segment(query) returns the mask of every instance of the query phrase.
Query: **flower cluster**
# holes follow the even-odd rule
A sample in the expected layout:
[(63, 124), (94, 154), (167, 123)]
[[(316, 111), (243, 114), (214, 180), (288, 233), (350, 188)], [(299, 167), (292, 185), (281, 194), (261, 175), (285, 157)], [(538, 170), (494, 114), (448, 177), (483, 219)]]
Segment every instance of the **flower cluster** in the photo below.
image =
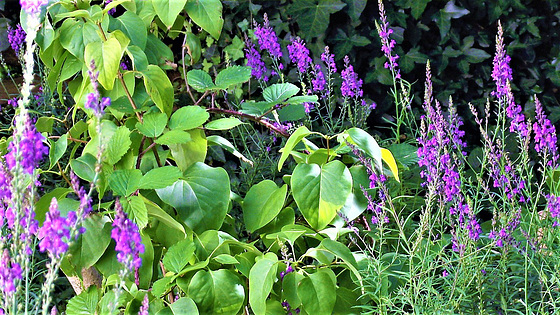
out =
[(148, 294), (146, 294), (143, 299), (142, 304), (139, 310), (138, 315), (148, 315), (149, 313), (149, 299)]
[(246, 39), (246, 46), (244, 50), (246, 54), (247, 62), (247, 66), (251, 67), (251, 73), (253, 77), (260, 80), (261, 79), (266, 82), (269, 78), (266, 75), (267, 69), (264, 63), (260, 54), (256, 49), (254, 44), (250, 40)]
[(512, 234), (517, 228), (519, 226), (521, 214), (521, 208), (515, 214), (512, 220), (510, 220), (507, 224), (498, 231), (492, 230), (489, 234), (490, 239), (495, 240), (495, 245), (498, 247), (503, 247), (509, 245), (516, 247), (520, 244), (515, 239)]
[(40, 239), (39, 246), (40, 251), (43, 252), (47, 251), (54, 257), (59, 257), (67, 251), (69, 246), (71, 227), (75, 225), (77, 220), (76, 212), (72, 211), (69, 212), (66, 219), (60, 216), (60, 212), (58, 208), (58, 204), (56, 198), (53, 198), (44, 222), (38, 233), (38, 238)]
[(556, 164), (558, 157), (557, 138), (555, 126), (551, 124), (550, 120), (549, 120), (544, 112), (542, 105), (539, 100), (535, 97), (536, 120), (533, 124), (533, 129), (535, 136), (535, 150), (540, 153), (545, 152), (552, 155), (552, 160), (548, 162), (550, 164), (547, 166), (552, 166)]
[(334, 55), (330, 53), (329, 46), (325, 46), (324, 52), (321, 55), (321, 60), (327, 65), (327, 69), (332, 73), (336, 73), (337, 71), (336, 65), (334, 59)]
[(88, 72), (92, 86), (94, 92), (90, 93), (86, 96), (86, 99), (84, 107), (93, 110), (94, 115), (100, 119), (104, 114), (104, 109), (111, 104), (111, 99), (108, 97), (103, 97), (102, 99), (98, 91), (98, 85), (97, 81), (99, 73), (95, 71), (95, 64), (93, 60), (91, 62), (90, 68)]
[(27, 14), (32, 15), (37, 15), (41, 12), (41, 8), (46, 5), (48, 4), (49, 0), (20, 0), (20, 3), (21, 7)]
[(15, 141), (10, 142), (7, 155), (6, 156), (6, 162), (10, 170), (13, 170), (16, 164), (16, 159), (18, 159), (24, 171), (28, 174), (32, 174), (34, 170), (45, 155), (48, 155), (48, 147), (43, 144), (44, 137), (36, 130), (34, 125), (26, 114), (23, 118), (24, 120), (24, 128), (23, 133), (17, 145)]
[(354, 71), (353, 67), (350, 63), (349, 57), (345, 56), (344, 60), (345, 68), (341, 73), (342, 79), (343, 80), (341, 88), (341, 92), (344, 97), (362, 97), (363, 93), (362, 86), (363, 82)]
[(126, 216), (118, 199), (115, 204), (115, 218), (113, 224), (113, 228), (110, 236), (115, 240), (116, 244), (115, 249), (117, 252), (117, 258), (119, 262), (125, 265), (126, 269), (131, 270), (140, 268), (142, 264), (142, 260), (139, 255), (144, 253), (144, 246), (142, 243), (138, 226)]
[(320, 92), (325, 90), (326, 81), (323, 73), (320, 66), (319, 65), (315, 65), (314, 70), (314, 79), (312, 79), (313, 91), (316, 92)]
[(23, 30), (21, 25), (19, 23), (16, 28), (12, 28), (11, 26), (8, 26), (8, 40), (10, 44), (12, 49), (16, 52), (16, 55), (19, 55), (21, 50), (23, 47), (26, 35), (25, 31)]
[(264, 15), (264, 22), (262, 26), (255, 23), (255, 29), (254, 33), (257, 38), (260, 50), (265, 50), (274, 58), (281, 59), (282, 55), (281, 47), (279, 43), (278, 38), (272, 27), (270, 27), (268, 18), (266, 12)]
[[(110, 9), (108, 12), (108, 14), (112, 16), (113, 15), (115, 14), (116, 10), (115, 6), (114, 8)], [(112, 2), (114, 1), (112, 0), (105, 0), (105, 3), (103, 4), (107, 5), (111, 3)]]
[(546, 195), (547, 203), (547, 209), (549, 210), (551, 217), (555, 219), (553, 226), (560, 226), (560, 222), (559, 224), (558, 219), (560, 216), (560, 197), (551, 194), (547, 194), (549, 195)]
[(290, 273), (295, 271), (291, 265), (289, 265), (286, 270), (281, 272), (280, 275), (281, 280), (283, 280), (286, 275)]
[(16, 262), (12, 262), (9, 254), (8, 249), (4, 250), (1, 258), (0, 259), (0, 291), (7, 297), (11, 296), (15, 293), (16, 289), (15, 280), (22, 280), (22, 270), (20, 265)]
[(287, 314), (288, 315), (292, 315), (301, 313), (299, 308), (294, 309), (292, 313), (292, 310), (290, 305), (285, 299), (281, 304), (284, 309), (286, 310)]
[(309, 67), (312, 63), (312, 59), (309, 55), (309, 51), (306, 47), (305, 44), (301, 38), (297, 37), (294, 39), (292, 39), (291, 43), (287, 47), (289, 53), (289, 57), (292, 63), (296, 64), (299, 72), (304, 73)]
[(399, 58), (398, 54), (393, 55), (393, 49), (395, 46), (396, 42), (394, 39), (390, 39), (390, 35), (394, 32), (389, 26), (382, 1), (380, 0), (378, 3), (381, 22), (381, 25), (377, 25), (377, 29), (380, 37), (382, 45), (381, 49), (384, 54), (388, 59), (388, 62), (385, 63), (385, 68), (390, 70), (395, 73), (396, 78), (401, 78), (400, 72), (397, 61)]

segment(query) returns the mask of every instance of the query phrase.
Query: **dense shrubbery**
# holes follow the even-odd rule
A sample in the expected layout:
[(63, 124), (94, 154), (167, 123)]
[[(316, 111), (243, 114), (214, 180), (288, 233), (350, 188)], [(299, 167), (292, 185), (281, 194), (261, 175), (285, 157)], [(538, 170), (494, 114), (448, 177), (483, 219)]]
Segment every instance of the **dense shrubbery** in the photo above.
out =
[[(495, 42), (481, 33), (469, 37), (468, 27), (452, 28), (448, 21), (478, 12), (474, 4), (409, 1), (392, 1), (388, 17), (381, 2), (374, 4), (379, 16), (377, 23), (364, 23), (372, 4), (362, 1), (299, 1), (274, 7), (267, 2), (256, 4), (206, 0), (22, 1), (21, 29), (10, 30), (10, 43), (21, 63), (24, 82), (19, 96), (5, 112), (13, 115), (6, 125), (0, 173), (0, 250), (1, 313), (135, 314), (331, 314), (552, 313), (560, 302), (558, 274), (558, 157), (556, 132), (537, 96), (533, 96), (535, 113), (524, 113), (516, 95), (535, 91), (536, 82), (513, 86), (517, 72), (505, 48), (509, 40), (497, 19), (505, 7), (491, 9), (487, 28), (497, 25)], [(389, 92), (381, 110), (392, 104), (391, 115), (384, 114), (386, 130), (367, 127), (370, 116), (381, 116), (375, 101), (382, 90)], [(462, 78), (479, 86), (475, 93), (470, 85), (442, 84), (447, 67), (461, 71)], [(473, 120), (467, 128), (480, 131), (466, 136), (462, 109), (458, 110), (452, 96), (459, 95), (459, 107), (468, 107)], [(330, 14), (347, 15), (349, 26), (327, 24)], [(523, 28), (533, 35), (540, 34), (536, 19)], [(434, 36), (437, 25), (441, 41), (423, 41), (424, 36)], [(281, 21), (293, 16), (299, 27)], [(425, 64), (420, 78), (414, 64)], [(427, 60), (442, 50), (443, 59)], [(355, 53), (360, 46), (369, 54)], [(245, 16), (247, 7), (255, 18)]]

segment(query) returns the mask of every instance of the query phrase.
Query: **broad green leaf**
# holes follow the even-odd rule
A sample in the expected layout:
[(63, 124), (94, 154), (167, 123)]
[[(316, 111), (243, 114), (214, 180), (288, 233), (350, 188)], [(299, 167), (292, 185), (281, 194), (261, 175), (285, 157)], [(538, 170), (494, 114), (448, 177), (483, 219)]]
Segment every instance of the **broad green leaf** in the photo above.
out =
[(275, 281), (278, 267), (278, 262), (275, 254), (266, 255), (254, 264), (250, 271), (249, 278), (249, 303), (253, 312), (257, 315), (262, 315), (266, 314), (266, 301), (272, 289), (272, 287)]
[(82, 268), (88, 268), (96, 263), (101, 257), (110, 244), (112, 225), (108, 218), (99, 214), (94, 214), (87, 217), (83, 222), (83, 226), (87, 231), (79, 237), (77, 241), (73, 243), (69, 250), (69, 260), (78, 272), (81, 272)]
[(52, 168), (60, 159), (64, 154), (66, 152), (67, 146), (67, 142), (68, 134), (64, 134), (55, 142), (51, 142), (51, 147), (49, 151), (50, 168)]
[[(195, 303), (191, 298), (187, 297), (182, 297), (170, 305), (170, 307), (173, 313), (173, 315), (183, 315), (187, 314), (191, 315), (198, 315), (199, 313)], [(169, 1), (172, 2), (174, 1)]]
[(222, 29), (224, 21), (222, 17), (222, 3), (218, 0), (189, 0), (186, 5), (185, 8), (190, 18), (198, 25), (216, 39), (219, 39)]
[(171, 271), (175, 273), (179, 273), (189, 262), (193, 256), (196, 248), (194, 242), (188, 239), (179, 242), (169, 248), (166, 253), (163, 259), (163, 263), (167, 271)]
[(97, 33), (98, 29), (94, 23), (90, 22), (83, 23), (83, 21), (74, 19), (66, 19), (57, 31), (61, 46), (67, 50), (78, 59), (83, 60), (85, 47), (92, 42), (96, 42), (101, 43), (101, 39)]
[(187, 132), (191, 135), (191, 141), (181, 144), (173, 145), (169, 145), (170, 150), (173, 157), (177, 165), (181, 171), (185, 171), (187, 169), (192, 165), (197, 162), (203, 162), (205, 159), (207, 151), (207, 141), (203, 130), (198, 129), (194, 129)]
[(299, 104), (295, 105), (288, 105), (278, 110), (278, 120), (281, 121), (294, 121), (299, 120), (307, 116), (307, 113), (305, 112), (305, 108), (302, 104)]
[(251, 68), (244, 66), (230, 66), (223, 70), (218, 73), (215, 80), (215, 84), (217, 89), (221, 89), (225, 90), (233, 86), (249, 81), (251, 74)]
[(388, 149), (381, 148), (382, 158), (389, 167), (394, 176), (397, 181), (399, 181), (398, 168), (395, 160), (391, 152), (392, 151), (386, 150)]
[(112, 173), (109, 178), (109, 187), (113, 190), (114, 194), (121, 196), (128, 196), (137, 190), (139, 186), (142, 176), (141, 170), (136, 169), (125, 169), (121, 170), (117, 170)]
[(174, 99), (174, 92), (172, 84), (164, 71), (159, 66), (153, 65), (149, 65), (146, 69), (140, 72), (143, 75), (146, 91), (159, 109), (163, 113), (170, 115), (172, 110)]
[(121, 30), (130, 40), (131, 44), (136, 46), (143, 50), (145, 49), (147, 40), (147, 29), (144, 27), (143, 22), (140, 17), (134, 13), (130, 11), (125, 11), (123, 14), (116, 18), (110, 18), (109, 29), (111, 31), (117, 29)]
[(264, 180), (250, 188), (245, 197), (242, 205), (244, 221), (248, 231), (252, 232), (264, 226), (274, 219), (281, 210), (284, 204), (287, 192), (287, 185), (283, 185), (280, 189), (272, 180)]
[(413, 1), (409, 1), (409, 3), (411, 7), (411, 13), (414, 18), (418, 20), (422, 15), (427, 5), (431, 0), (411, 0)]
[[(172, 62), (174, 60), (173, 53), (169, 47), (165, 44), (157, 37), (153, 34), (149, 33), (147, 37), (146, 48), (144, 51), (146, 55), (148, 61), (150, 65), (164, 66), (168, 61)], [(148, 3), (148, 0), (143, 2)], [(140, 71), (144, 71), (139, 69), (138, 69)]]
[(311, 227), (318, 230), (322, 229), (333, 220), (336, 215), (337, 211), (341, 209), (352, 189), (352, 178), (350, 172), (342, 162), (335, 160), (322, 166), (315, 164), (298, 164), (294, 170), (291, 179), (292, 193), (297, 204), (300, 210)]
[(130, 130), (125, 126), (121, 126), (116, 129), (115, 134), (113, 134), (105, 148), (104, 154), (105, 161), (111, 165), (113, 165), (120, 161), (123, 156), (129, 149), (132, 143), (130, 139)]
[(95, 174), (95, 170), (96, 158), (92, 155), (87, 153), (76, 159), (70, 161), (70, 165), (74, 173), (80, 178), (89, 182), (93, 181)]
[(146, 54), (142, 49), (137, 46), (131, 45), (129, 45), (126, 50), (128, 55), (130, 58), (132, 62), (134, 70), (139, 71), (143, 71), (147, 68), (148, 64), (148, 60)]
[(299, 88), (293, 84), (289, 83), (277, 83), (271, 85), (264, 89), (263, 94), (264, 99), (268, 102), (277, 103), (275, 104), (281, 103), (285, 101), (289, 98), (295, 95), (299, 92)]
[(193, 277), (188, 287), (188, 295), (191, 296), (196, 303), (201, 313), (208, 314), (237, 314), (243, 305), (245, 297), (245, 290), (238, 275), (230, 270), (224, 269), (220, 269), (213, 271), (199, 270)]
[(141, 231), (146, 226), (148, 222), (148, 218), (147, 209), (145, 204), (143, 200), (138, 196), (131, 196), (120, 199), (124, 212), (127, 213), (129, 219), (131, 219), (138, 227)]
[(236, 156), (237, 157), (241, 160), (251, 165), (252, 167), (253, 163), (252, 161), (248, 159), (236, 149), (230, 141), (220, 136), (217, 135), (207, 136), (208, 145), (217, 145)]
[(491, 57), (492, 56), (485, 51), (481, 49), (475, 48), (468, 48), (464, 53), (466, 57), (466, 61), (470, 63), (479, 63)]
[(396, 160), (406, 168), (407, 168), (413, 165), (416, 165), (419, 159), (417, 153), (418, 148), (409, 144), (405, 143), (398, 144), (391, 144), (388, 148), (391, 152)]
[(280, 151), (282, 153), (278, 163), (278, 171), (280, 171), (284, 163), (292, 151), (295, 147), (303, 138), (312, 133), (307, 127), (301, 126), (289, 137), (284, 147)]
[(363, 165), (354, 165), (349, 169), (352, 176), (353, 186), (353, 192), (348, 197), (343, 207), (339, 210), (339, 214), (344, 214), (345, 219), (338, 215), (335, 218), (335, 219), (330, 223), (336, 227), (341, 228), (346, 225), (347, 222), (351, 222), (363, 213), (367, 209), (368, 201), (360, 187), (369, 188), (370, 182), (366, 169)]
[(52, 131), (55, 119), (52, 117), (47, 117), (43, 116), (38, 118), (35, 124), (36, 130), (41, 133), (43, 132), (52, 133)]
[(362, 13), (366, 6), (367, 2), (367, 0), (344, 0), (344, 1), (347, 5), (346, 9), (347, 9), (349, 17), (350, 17), (353, 23), (359, 23), (359, 20)]
[(187, 83), (192, 87), (198, 92), (202, 93), (212, 89), (216, 87), (212, 81), (212, 79), (208, 73), (204, 71), (199, 69), (194, 69), (196, 70), (191, 70), (187, 72)]
[(235, 117), (228, 117), (226, 118), (222, 118), (208, 122), (204, 127), (209, 130), (228, 130), (240, 125), (244, 123), (237, 118)]
[(182, 176), (182, 172), (178, 168), (174, 166), (164, 166), (162, 167), (155, 168), (149, 171), (144, 175), (140, 181), (139, 185), (139, 189), (155, 189), (164, 188), (172, 184), (176, 181)]
[(169, 123), (169, 128), (172, 129), (188, 130), (196, 128), (201, 126), (208, 120), (209, 116), (207, 112), (204, 107), (198, 106), (184, 106), (175, 111), (171, 117)]
[(196, 233), (199, 234), (207, 230), (220, 229), (228, 209), (230, 186), (229, 178), (227, 172), (221, 168), (213, 168), (202, 163), (196, 163), (189, 168), (185, 173), (184, 179), (179, 180), (172, 185), (161, 189), (157, 189), (156, 192), (162, 201), (174, 207), (178, 213), (178, 218)]
[(232, 256), (228, 254), (221, 254), (215, 257), (214, 258), (215, 261), (221, 264), (230, 264), (232, 265), (239, 264), (239, 261)]
[(305, 34), (305, 39), (308, 40), (313, 37), (317, 37), (324, 34), (329, 24), (330, 15), (343, 9), (346, 4), (338, 0), (299, 0), (294, 2), (288, 9), (288, 13), (294, 16), (295, 19), (298, 23), (300, 28)]
[(346, 133), (350, 136), (346, 140), (352, 144), (356, 145), (359, 149), (366, 153), (369, 157), (373, 158), (376, 162), (378, 167), (381, 168), (382, 164), (381, 162), (382, 158), (381, 150), (376, 140), (368, 133), (361, 129), (355, 127), (347, 130)]
[(336, 284), (326, 270), (323, 269), (311, 274), (300, 282), (297, 289), (299, 298), (302, 300), (303, 307), (308, 314), (326, 315), (331, 314), (334, 308), (336, 300)]
[[(110, 37), (105, 42), (98, 42), (98, 41), (87, 44), (84, 55), (85, 62), (89, 64), (93, 60), (95, 63), (96, 71), (99, 71), (98, 80), (101, 85), (107, 90), (112, 90), (117, 74), (120, 65), (120, 61), (123, 55), (124, 49), (118, 39), (114, 37)], [(120, 32), (119, 30), (114, 32)]]
[(69, 188), (58, 187), (41, 196), (41, 198), (36, 202), (34, 207), (35, 211), (35, 219), (38, 221), (39, 225), (42, 225), (46, 214), (49, 210), (49, 208), (52, 198), (59, 200), (65, 197), (70, 193), (74, 191)]
[(97, 289), (97, 287), (93, 285), (88, 288), (78, 295), (71, 298), (67, 305), (66, 312), (67, 314), (78, 315), (89, 315), (97, 313), (97, 304), (99, 299)]
[(174, 219), (166, 212), (162, 209), (155, 203), (140, 194), (139, 195), (143, 200), (146, 205), (148, 216), (158, 219), (159, 221), (163, 223), (167, 226), (183, 233), (183, 235), (187, 235), (186, 234), (184, 227), (178, 222)]
[(137, 122), (136, 125), (137, 130), (145, 136), (150, 138), (159, 137), (162, 133), (167, 123), (167, 115), (164, 113), (150, 113), (143, 116), (143, 123)]
[(185, 143), (191, 141), (191, 137), (189, 133), (182, 130), (177, 129), (175, 130), (170, 130), (166, 132), (161, 136), (154, 141), (158, 144), (165, 145), (175, 145)]
[(154, 6), (155, 11), (160, 19), (167, 27), (169, 29), (172, 27), (177, 17), (184, 7), (188, 0), (152, 0), (153, 8)]

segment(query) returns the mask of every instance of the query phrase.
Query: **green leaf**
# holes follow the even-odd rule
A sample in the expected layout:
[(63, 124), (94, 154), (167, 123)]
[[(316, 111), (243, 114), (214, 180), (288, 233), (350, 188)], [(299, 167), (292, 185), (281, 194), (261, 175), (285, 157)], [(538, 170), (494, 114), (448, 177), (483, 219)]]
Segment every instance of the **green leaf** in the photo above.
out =
[(221, 89), (225, 90), (235, 85), (247, 82), (251, 77), (251, 67), (241, 66), (230, 66), (223, 70), (218, 73), (215, 80), (215, 84), (217, 89)]
[(139, 195), (143, 200), (146, 206), (148, 215), (150, 217), (156, 218), (167, 226), (181, 232), (185, 235), (185, 230), (183, 226), (169, 215), (169, 214), (162, 209), (155, 203), (140, 194)]
[(111, 31), (118, 29), (122, 31), (130, 40), (131, 44), (136, 46), (143, 50), (146, 48), (147, 36), (147, 29), (144, 27), (143, 22), (140, 17), (134, 13), (130, 11), (125, 11), (123, 14), (116, 18), (110, 18), (109, 29)]
[[(148, 60), (149, 64), (154, 65), (160, 66), (164, 66), (168, 61), (172, 62), (174, 60), (173, 53), (169, 47), (165, 44), (157, 37), (153, 34), (149, 33), (147, 38), (146, 47), (144, 51)], [(146, 1), (145, 3), (150, 3)], [(138, 69), (140, 71), (144, 70)], [(151, 2), (149, 5), (151, 6)]]
[(92, 155), (87, 153), (76, 159), (70, 161), (70, 165), (74, 173), (80, 178), (89, 182), (93, 181), (95, 174), (95, 170), (96, 158)]
[(155, 189), (164, 188), (172, 184), (176, 181), (182, 176), (182, 172), (178, 168), (174, 166), (164, 166), (162, 167), (155, 168), (149, 171), (144, 175), (140, 181), (139, 185), (139, 189)]
[(125, 126), (119, 126), (116, 130), (109, 141), (107, 145), (103, 154), (106, 162), (112, 165), (116, 164), (129, 149), (132, 143), (130, 139), (130, 130)]
[(85, 61), (88, 65), (93, 59), (95, 63), (96, 71), (99, 71), (98, 80), (101, 85), (107, 90), (112, 90), (117, 74), (120, 65), (120, 61), (123, 55), (124, 49), (118, 39), (114, 37), (110, 37), (105, 42), (92, 42), (86, 45), (84, 56)]
[(491, 57), (492, 56), (485, 51), (481, 49), (473, 48), (468, 48), (464, 53), (466, 56), (466, 60), (470, 63), (478, 63), (482, 62)]
[(145, 136), (150, 138), (159, 137), (162, 133), (167, 123), (167, 115), (164, 113), (150, 113), (143, 116), (143, 123), (137, 122), (136, 125), (137, 130)]
[(140, 197), (136, 196), (131, 196), (120, 199), (123, 209), (123, 210), (128, 216), (138, 227), (141, 231), (147, 225), (148, 221), (147, 209), (144, 202)]
[(199, 270), (193, 277), (188, 287), (188, 295), (192, 297), (197, 304), (201, 313), (210, 314), (237, 314), (243, 305), (245, 298), (245, 291), (241, 280), (237, 274), (228, 269), (219, 269), (215, 271)]
[[(181, 298), (170, 305), (170, 307), (173, 313), (173, 315), (182, 315), (186, 314), (193, 315), (198, 315), (199, 313), (195, 303), (191, 298), (187, 297), (181, 297)], [(169, 1), (172, 2), (174, 1)]]
[(53, 126), (55, 119), (52, 117), (48, 117), (42, 116), (44, 117), (39, 117), (36, 122), (35, 125), (37, 131), (42, 133), (43, 132), (52, 133)]
[(240, 125), (244, 123), (237, 118), (235, 117), (228, 117), (226, 118), (222, 118), (208, 122), (204, 127), (209, 130), (228, 130)]
[(347, 4), (347, 8), (348, 14), (351, 19), (353, 23), (359, 23), (359, 20), (362, 13), (366, 6), (367, 2), (367, 0), (345, 0), (343, 1)]
[(193, 164), (197, 162), (203, 162), (205, 159), (207, 151), (207, 141), (203, 130), (198, 129), (194, 129), (187, 132), (191, 135), (191, 141), (181, 144), (173, 145), (169, 145), (170, 150), (173, 157), (177, 165), (181, 171), (185, 171), (187, 169)]
[(49, 208), (52, 198), (59, 200), (65, 197), (70, 193), (74, 191), (69, 188), (57, 187), (45, 194), (41, 196), (41, 197), (35, 204), (35, 218), (41, 226), (45, 218), (46, 214), (49, 210)]
[(361, 150), (376, 161), (379, 168), (381, 168), (382, 164), (382, 156), (381, 149), (374, 138), (368, 133), (361, 129), (355, 127), (347, 130), (346, 133), (350, 136), (346, 140), (355, 145)]
[(335, 160), (322, 166), (315, 164), (298, 164), (294, 170), (291, 178), (292, 194), (300, 210), (311, 227), (317, 230), (323, 229), (333, 220), (337, 212), (345, 203), (348, 196), (351, 192), (352, 186), (352, 178), (350, 172), (342, 162)]
[(266, 225), (276, 217), (283, 207), (287, 193), (287, 185), (283, 185), (280, 189), (272, 180), (264, 180), (250, 188), (245, 197), (242, 205), (244, 221), (248, 231), (252, 232)]
[(187, 72), (187, 83), (192, 87), (198, 92), (202, 93), (212, 89), (216, 87), (212, 81), (212, 79), (208, 73), (204, 71), (199, 69), (194, 69), (196, 70), (191, 70)]
[(126, 50), (132, 62), (133, 66), (134, 69), (138, 71), (143, 71), (147, 68), (148, 64), (148, 60), (146, 54), (142, 49), (137, 46), (131, 45), (129, 45)]
[(79, 237), (77, 241), (73, 243), (69, 249), (69, 261), (80, 274), (82, 268), (88, 268), (96, 263), (102, 256), (110, 244), (112, 225), (108, 217), (98, 214), (94, 214), (87, 217), (83, 222), (83, 226), (87, 231)]
[(169, 128), (172, 129), (188, 130), (200, 127), (208, 120), (209, 116), (207, 112), (204, 107), (198, 106), (184, 106), (175, 111), (171, 117), (169, 123)]
[(140, 182), (142, 178), (142, 174), (140, 170), (136, 169), (125, 169), (121, 170), (117, 170), (112, 173), (109, 178), (109, 186), (113, 191), (116, 195), (123, 196), (128, 196), (137, 190), (139, 187)]
[(278, 267), (276, 254), (265, 255), (265, 256), (254, 264), (250, 271), (249, 278), (249, 303), (253, 312), (257, 315), (266, 314), (266, 301), (275, 281)]
[(160, 19), (167, 27), (169, 29), (172, 27), (177, 17), (182, 10), (187, 2), (187, 0), (175, 0), (171, 1), (167, 0), (152, 0), (153, 8), (154, 6), (155, 11)]
[(324, 34), (329, 24), (330, 14), (340, 11), (347, 5), (339, 0), (299, 0), (292, 3), (287, 12), (295, 17), (293, 18), (298, 22), (300, 29), (305, 32), (305, 39), (309, 40), (313, 37), (317, 37)]
[(185, 179), (179, 180), (172, 185), (161, 189), (157, 189), (156, 192), (162, 201), (174, 207), (178, 213), (178, 218), (196, 233), (199, 234), (207, 230), (216, 229), (220, 228), (227, 212), (229, 202), (230, 182), (226, 171), (221, 168), (213, 168), (201, 163), (196, 163), (189, 168), (186, 172)]
[(64, 154), (66, 152), (67, 146), (67, 142), (68, 134), (64, 134), (55, 142), (51, 144), (51, 147), (49, 151), (50, 168), (52, 168), (60, 159)]
[(174, 99), (174, 92), (172, 84), (164, 71), (159, 66), (153, 65), (149, 65), (146, 69), (140, 72), (143, 75), (146, 91), (152, 99), (161, 112), (170, 115), (172, 110)]
[(66, 312), (67, 314), (78, 315), (89, 315), (97, 313), (97, 304), (99, 299), (97, 290), (97, 286), (91, 286), (78, 295), (71, 298), (67, 305)]
[(194, 254), (196, 247), (194, 242), (190, 239), (186, 239), (179, 242), (169, 248), (163, 259), (164, 267), (165, 265), (166, 270), (171, 271), (175, 273), (179, 273), (189, 262), (192, 258)]
[(239, 264), (239, 261), (232, 256), (228, 254), (221, 254), (215, 257), (214, 258), (215, 261), (221, 264), (230, 264), (232, 265)]
[(278, 171), (280, 171), (284, 163), (295, 147), (302, 139), (312, 133), (305, 126), (301, 126), (289, 137), (284, 147), (280, 151), (282, 153), (278, 163)]
[(219, 39), (224, 22), (222, 16), (222, 5), (220, 0), (197, 0), (195, 1), (191, 0), (186, 3), (185, 9), (192, 20), (203, 29), (216, 39)]
[(78, 59), (83, 60), (85, 47), (92, 42), (96, 42), (100, 43), (101, 39), (97, 33), (98, 29), (94, 23), (90, 22), (85, 23), (80, 20), (70, 19), (66, 19), (57, 31), (61, 46), (67, 50)]
[(295, 95), (299, 92), (299, 88), (293, 84), (289, 83), (277, 83), (271, 85), (264, 89), (263, 94), (264, 99), (268, 102), (279, 104), (285, 101), (289, 98)]
[(171, 130), (166, 132), (161, 136), (154, 141), (158, 144), (165, 145), (175, 145), (185, 143), (191, 141), (191, 137), (189, 133), (182, 130)]
[(251, 165), (252, 167), (253, 163), (252, 161), (248, 159), (236, 149), (230, 141), (220, 136), (217, 135), (207, 136), (208, 145), (217, 145), (236, 156), (237, 157), (241, 160)]
[(332, 314), (336, 300), (336, 284), (329, 273), (323, 269), (311, 274), (300, 282), (297, 289), (298, 295), (302, 302), (304, 308), (308, 314), (316, 314), (320, 315), (325, 314)]
[(431, 0), (411, 0), (413, 1), (409, 1), (411, 8), (411, 13), (414, 19), (419, 19), (424, 11), (427, 5)]

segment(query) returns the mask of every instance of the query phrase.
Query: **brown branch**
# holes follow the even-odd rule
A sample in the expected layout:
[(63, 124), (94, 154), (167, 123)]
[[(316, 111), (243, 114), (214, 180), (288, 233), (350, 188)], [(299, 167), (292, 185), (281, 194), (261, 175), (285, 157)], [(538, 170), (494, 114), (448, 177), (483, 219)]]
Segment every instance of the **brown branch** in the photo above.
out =
[(287, 131), (272, 124), (266, 119), (248, 114), (232, 110), (225, 109), (214, 107), (216, 108), (207, 108), (207, 111), (211, 113), (217, 113), (244, 118), (255, 122), (260, 124), (284, 137), (288, 138), (291, 135)]

